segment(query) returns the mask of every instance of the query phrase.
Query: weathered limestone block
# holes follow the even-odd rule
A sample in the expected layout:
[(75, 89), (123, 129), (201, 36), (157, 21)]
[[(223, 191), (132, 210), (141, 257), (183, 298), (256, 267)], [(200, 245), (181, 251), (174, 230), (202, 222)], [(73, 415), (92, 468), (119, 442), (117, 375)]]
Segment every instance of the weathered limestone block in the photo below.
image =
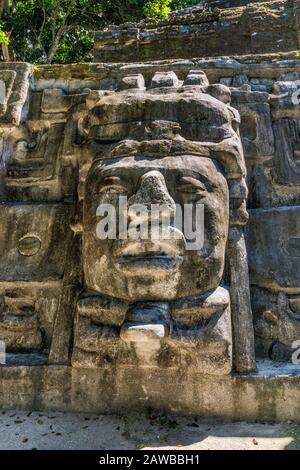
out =
[(292, 292), (300, 288), (300, 271), (299, 267), (300, 257), (300, 246), (299, 242), (300, 238), (300, 211), (299, 206), (283, 207), (269, 209), (258, 209), (251, 211), (250, 222), (247, 231), (248, 235), (249, 265), (252, 283), (259, 286), (278, 290), (286, 289)]
[(1, 73), (1, 83), (0, 81), (1, 86), (0, 88), (1, 94), (1, 98), (0, 111), (2, 116), (6, 114), (7, 109), (7, 105), (10, 98), (12, 92), (12, 88), (17, 74), (16, 71), (12, 70), (2, 70)]
[(122, 82), (121, 88), (124, 89), (134, 88), (143, 89), (145, 88), (145, 83), (144, 78), (142, 74), (133, 74), (123, 77)]
[(296, 352), (300, 331), (299, 318), (300, 296), (296, 294), (289, 294), (283, 291), (276, 291), (253, 286), (251, 290), (252, 292), (252, 300), (256, 341), (256, 351), (257, 357), (268, 357), (275, 361), (284, 362), (292, 362), (292, 355)]
[(270, 107), (268, 101), (268, 95), (264, 93), (241, 91), (234, 90), (232, 93), (232, 105), (239, 111), (241, 119), (241, 125), (240, 129), (242, 142), (246, 159), (263, 159), (274, 154), (274, 138), (272, 126)]
[(66, 259), (64, 273), (59, 300), (53, 321), (53, 330), (51, 340), (51, 345), (48, 357), (48, 363), (53, 364), (63, 364), (68, 365), (70, 362), (71, 344), (74, 331), (73, 328), (77, 301), (79, 292), (82, 288), (83, 281), (82, 276), (82, 265), (81, 261), (82, 243), (81, 235), (78, 231), (75, 223), (69, 225), (74, 232), (72, 239), (69, 244)]
[[(130, 403), (153, 404), (158, 395), (157, 406), (168, 406), (166, 377), (172, 377), (177, 386), (173, 402), (180, 409), (193, 409), (195, 396), (200, 397), (195, 409), (202, 409), (203, 395), (198, 389), (222, 383), (235, 411), (236, 406), (235, 385), (240, 378), (229, 374), (233, 371), (246, 372), (255, 370), (254, 325), (256, 356), (279, 361), (291, 361), (294, 341), (299, 339), (299, 181), (299, 107), (294, 100), (299, 94), (300, 63), (297, 52), (263, 55), (267, 51), (297, 49), (298, 16), (292, 14), (293, 2), (276, 1), (258, 5), (238, 0), (233, 6), (221, 1), (222, 11), (207, 11), (203, 6), (173, 15), (163, 24), (124, 25), (103, 32), (101, 55), (111, 61), (124, 56), (126, 63), (78, 64), (67, 66), (40, 66), (29, 83), (30, 67), (20, 64), (3, 64), (2, 76), (7, 92), (2, 104), (0, 152), (0, 271), (0, 339), (7, 344), (9, 367), (3, 369), (3, 389), (18, 392), (19, 383), (30, 383), (22, 403), (33, 403), (33, 386), (45, 391), (40, 406), (56, 403), (81, 409), (112, 409), (113, 404), (125, 407)], [(104, 216), (96, 212), (101, 203), (110, 203), (129, 222), (144, 222), (148, 216), (134, 212), (134, 204), (162, 204), (172, 212), (177, 204), (204, 205), (204, 246), (188, 251), (183, 229), (178, 239), (140, 240), (99, 239), (97, 229)], [(252, 410), (275, 397), (273, 388), (266, 378), (251, 390), (262, 394), (251, 401)], [(23, 90), (17, 101), (17, 120), (7, 119), (17, 90)], [(120, 196), (126, 196), (129, 205), (127, 214), (116, 205)], [(184, 406), (177, 396), (184, 385), (188, 391)], [(246, 232), (247, 252), (243, 228), (248, 219), (247, 204), (250, 209), (250, 226)], [(175, 216), (165, 223), (175, 234)], [(69, 403), (60, 393), (65, 388), (68, 382)], [(246, 410), (249, 389), (239, 406)], [(7, 392), (2, 402), (15, 403)], [(20, 365), (28, 366), (19, 378)], [(169, 58), (150, 63), (152, 54), (159, 59)], [(258, 47), (261, 56), (250, 53)], [(213, 410), (216, 398), (210, 393), (212, 404)], [(207, 57), (225, 53), (227, 57)], [(99, 395), (105, 402), (98, 405)], [(55, 375), (57, 385), (50, 382)]]
[(151, 86), (152, 88), (165, 87), (170, 87), (174, 86), (175, 87), (179, 85), (179, 83), (178, 78), (174, 72), (156, 72), (152, 79)]
[(64, 267), (64, 258), (67, 245), (70, 239), (70, 229), (68, 230), (72, 213), (72, 207), (65, 205), (5, 205), (0, 205), (2, 228), (0, 235), (1, 250), (2, 254), (0, 261), (0, 276), (1, 280), (9, 282), (14, 281), (48, 281), (62, 278)]
[(260, 166), (258, 165), (254, 168), (252, 177), (255, 188), (252, 195), (254, 203), (254, 207), (291, 206), (300, 204), (300, 194), (299, 190), (300, 186), (299, 171), (300, 167), (299, 160), (299, 120), (287, 117), (274, 120), (272, 124), (274, 139), (275, 150), (272, 158), (268, 159)]
[(37, 350), (41, 351), (49, 346), (52, 335), (53, 323), (58, 306), (58, 300), (61, 290), (61, 282), (64, 272), (65, 262), (65, 255), (70, 239), (71, 232), (69, 227), (72, 210), (70, 206), (2, 204), (0, 208), (1, 219), (0, 246), (0, 337), (6, 344), (7, 351), (26, 351)]
[[(8, 282), (0, 280), (0, 285), (0, 332), (2, 341), (4, 341), (8, 352), (32, 352), (36, 351), (47, 354), (47, 351), (50, 345), (53, 331), (53, 324), (58, 306), (58, 297), (60, 294), (60, 282), (56, 281), (40, 283), (34, 281), (21, 282), (23, 281)], [(21, 361), (22, 356), (18, 356)]]
[[(32, 94), (30, 102), (29, 115), (32, 119), (28, 119), (23, 125), (4, 135), (3, 153), (6, 152), (5, 163), (5, 170), (7, 175), (1, 186), (0, 193), (1, 200), (37, 202), (75, 201), (77, 191), (76, 182), (76, 166), (81, 154), (80, 143), (82, 139), (79, 128), (79, 121), (86, 108), (86, 98), (91, 90), (74, 94), (66, 94), (60, 89), (55, 88)], [(39, 112), (35, 107), (39, 106)], [(36, 109), (33, 113), (32, 108)]]
[(28, 94), (29, 84), (29, 79), (31, 72), (31, 65), (22, 63), (8, 64), (1, 63), (0, 66), (0, 91), (1, 95), (0, 100), (0, 122), (8, 124), (18, 125), (21, 121)]
[(96, 32), (95, 39), (94, 58), (95, 62), (132, 62), (167, 59), (183, 59), (187, 58), (269, 53), (274, 52), (294, 50), (298, 50), (298, 24), (297, 19), (298, 11), (295, 3), (285, 0), (275, 0), (270, 2), (262, 3), (239, 2), (235, 5), (233, 1), (229, 8), (223, 7), (210, 9), (209, 6), (188, 9), (183, 13), (170, 15), (169, 20), (157, 21), (146, 21), (136, 25), (131, 23), (119, 26), (115, 26)]
[(257, 351), (260, 356), (268, 356), (275, 360), (291, 360), (293, 341), (299, 340), (300, 276), (300, 209), (298, 205), (291, 207), (282, 207), (265, 210), (256, 209), (250, 212), (250, 220), (247, 231), (250, 277), (252, 285), (252, 300)]
[[(23, 139), (15, 142), (12, 157), (7, 164), (7, 176), (5, 180), (3, 188), (4, 198), (13, 201), (54, 201), (60, 198), (57, 177), (57, 169), (61, 166), (58, 158), (61, 142), (65, 127), (63, 123), (49, 123), (49, 121), (27, 121)], [(43, 185), (40, 183), (44, 181)]]
[(204, 373), (217, 374), (228, 374), (231, 369), (231, 323), (229, 303), (229, 293), (224, 289), (220, 288), (211, 293), (171, 304), (155, 302), (140, 302), (130, 308), (126, 303), (101, 297), (87, 297), (79, 301), (77, 318), (75, 326), (75, 346), (72, 357), (72, 365), (76, 367), (101, 367), (109, 368), (113, 363), (118, 366), (126, 365), (143, 367), (148, 366), (154, 366), (163, 368), (176, 367), (192, 368)]
[[(145, 86), (150, 87), (153, 78), (158, 69), (161, 77), (173, 77), (173, 89), (182, 92), (182, 84), (192, 90), (202, 87), (202, 91), (226, 103), (230, 103), (230, 92), (223, 83), (231, 86), (232, 105), (241, 112), (241, 136), (249, 172), (250, 190), (250, 203), (254, 207), (296, 203), (299, 193), (297, 186), (297, 119), (284, 118), (272, 120), (269, 104), (269, 93), (280, 92), (273, 84), (293, 82), (298, 79), (297, 72), (292, 71), (296, 63), (292, 61), (279, 61), (275, 68), (268, 62), (261, 64), (253, 63), (249, 64), (230, 59), (198, 60), (213, 79), (213, 84), (209, 85), (205, 74), (188, 61), (174, 66), (178, 80), (175, 76), (170, 64), (154, 65), (121, 66), (109, 84), (103, 79), (102, 90), (84, 90), (83, 84), (76, 89), (68, 76), (68, 84), (63, 84), (57, 68), (57, 80), (52, 78), (53, 91), (45, 91), (35, 83), (30, 102), (29, 119), (23, 127), (14, 127), (12, 139), (6, 133), (2, 147), (5, 158), (7, 175), (1, 189), (1, 200), (35, 202), (68, 201), (73, 205), (78, 195), (80, 200), (84, 199), (86, 179), (93, 161), (98, 155), (98, 144), (85, 142), (89, 135), (89, 124), (84, 117), (97, 106), (97, 102), (105, 97), (113, 99), (114, 93), (110, 87), (145, 91)], [(183, 124), (185, 117), (184, 109), (178, 117), (180, 127), (175, 122), (170, 126), (166, 118), (168, 111), (165, 98), (165, 89), (161, 88), (162, 94), (156, 117), (159, 123), (149, 130), (152, 140), (144, 141), (141, 148), (153, 155), (170, 152), (169, 143), (173, 136), (184, 131), (186, 135), (195, 135), (203, 143), (210, 135), (217, 139), (217, 131), (207, 131), (199, 125)], [(137, 98), (136, 105), (123, 105), (121, 111), (110, 104), (105, 110), (108, 122), (118, 119), (120, 115), (127, 116), (127, 135), (131, 135), (134, 125), (130, 123), (139, 106)], [(230, 191), (230, 212), (232, 220), (236, 220), (241, 202), (247, 195), (247, 191), (241, 191), (241, 187), (232, 180), (229, 185)], [(54, 341), (51, 356), (53, 362), (69, 363), (69, 341), (58, 336)], [(94, 126), (92, 133), (98, 139), (109, 139), (119, 133), (125, 124)], [(73, 327), (73, 321), (62, 316), (53, 314), (47, 328), (52, 331), (54, 317), (57, 331), (64, 324), (69, 332)], [(80, 206), (71, 227), (81, 231)], [(89, 360), (93, 365), (102, 363), (95, 350)], [(77, 309), (76, 331), (81, 329), (81, 315)], [(68, 310), (61, 298), (59, 312)], [(233, 111), (234, 126), (238, 126), (239, 118)], [(233, 175), (242, 168), (239, 162), (232, 171)], [(73, 362), (82, 363), (84, 354), (76, 361), (74, 351)], [(272, 114), (277, 109), (271, 95)], [(44, 76), (43, 83), (50, 83), (43, 71), (38, 73)], [(66, 277), (66, 298), (71, 295), (72, 290), (68, 291)], [(130, 149), (130, 155), (136, 152), (133, 144)], [(163, 142), (158, 145), (154, 140), (162, 138)], [(289, 108), (280, 107), (281, 111), (287, 113)], [(77, 274), (72, 282), (78, 286)], [(79, 179), (77, 187), (77, 171), (79, 171)], [(264, 89), (255, 90), (255, 85)], [(159, 119), (160, 114), (164, 114), (163, 120)], [(99, 68), (99, 77), (103, 73)], [(54, 73), (50, 66), (49, 73)], [(144, 112), (141, 108), (141, 118)], [(69, 86), (71, 93), (67, 92)]]
[(276, 146), (275, 159), (274, 178), (277, 184), (282, 184), (288, 186), (293, 186), (295, 185), (300, 186), (300, 120), (286, 118), (285, 118), (274, 121), (274, 130)]
[[(190, 367), (212, 374), (225, 374), (231, 372), (232, 362), (231, 312), (228, 292), (219, 286), (224, 272), (225, 251), (229, 224), (239, 226), (247, 223), (245, 200), (247, 196), (244, 161), (239, 137), (236, 132), (239, 121), (238, 114), (227, 104), (230, 100), (230, 91), (224, 85), (210, 85), (202, 71), (192, 71), (187, 77), (196, 76), (197, 84), (181, 85), (174, 72), (155, 73), (147, 90), (138, 89), (98, 94), (98, 102), (91, 106), (87, 122), (82, 124), (87, 136), (86, 149), (91, 149), (91, 138), (94, 142), (93, 161), (86, 177), (83, 205), (83, 266), (86, 291), (80, 299), (77, 308), (72, 363), (76, 367), (108, 367), (112, 364), (167, 367)], [(114, 240), (99, 239), (97, 232), (99, 225), (97, 210), (104, 203), (117, 207), (119, 195), (128, 197), (128, 206), (124, 217), (132, 222), (138, 217), (133, 210), (137, 203), (149, 208), (153, 204), (161, 204), (173, 211), (177, 203), (182, 207), (189, 202), (205, 200), (207, 217), (203, 248), (187, 250), (183, 233), (173, 241), (165, 237), (156, 241), (149, 239), (126, 240), (119, 239), (120, 231)], [(238, 370), (251, 370), (255, 368), (249, 291), (241, 303), (237, 294), (234, 305), (237, 312), (243, 309), (247, 325), (239, 329), (235, 341), (236, 358), (235, 363)], [(246, 250), (242, 246), (233, 266), (240, 279), (247, 266)], [(238, 244), (234, 240), (231, 248), (234, 254)], [(176, 301), (181, 298), (186, 298), (181, 307)], [(248, 288), (248, 281), (245, 276), (244, 293)], [(222, 173), (219, 161), (228, 171)], [(204, 295), (208, 306), (202, 306)], [(194, 199), (193, 193), (200, 195)]]
[(209, 83), (206, 74), (201, 70), (190, 70), (184, 82), (184, 85), (198, 85), (203, 86), (207, 85), (208, 87)]
[(279, 81), (274, 83), (273, 90), (274, 95), (273, 95), (271, 100), (273, 111), (273, 115), (275, 119), (278, 119), (285, 116), (286, 114), (291, 117), (294, 116), (298, 116), (298, 112), (297, 107), (298, 102), (297, 98), (299, 95), (299, 83), (296, 79), (295, 81)]
[[(118, 91), (114, 92), (103, 83), (103, 90), (89, 90), (81, 86), (70, 93), (61, 81), (52, 80), (50, 89), (33, 85), (27, 122), (13, 129), (9, 142), (5, 181), (1, 189), (4, 227), (2, 246), (6, 255), (2, 258), (3, 268), (10, 267), (3, 280), (2, 331), (10, 351), (38, 351), (44, 354), (50, 364), (71, 364), (76, 367), (109, 367), (122, 365), (144, 367), (187, 367), (217, 375), (230, 373), (232, 369), (232, 333), (229, 291), (220, 286), (224, 271), (228, 226), (243, 226), (247, 220), (245, 201), (247, 194), (243, 154), (238, 132), (239, 115), (230, 105), (230, 90), (222, 84), (209, 84), (204, 71), (195, 68), (178, 77), (173, 70), (157, 70), (129, 73), (124, 66), (123, 77), (118, 72), (112, 82)], [(115, 174), (118, 170), (136, 186), (131, 196), (128, 217), (135, 217), (130, 208), (137, 204), (163, 203), (172, 208), (176, 202), (182, 205), (199, 192), (206, 199), (208, 223), (204, 248), (199, 252), (186, 250), (184, 240), (170, 241), (120, 244), (118, 258), (113, 247), (96, 238), (96, 207), (99, 203), (99, 183), (102, 177), (103, 163)], [(253, 332), (251, 327), (240, 330), (239, 338), (234, 340), (236, 355), (244, 348), (244, 358), (234, 360), (238, 370), (252, 370), (255, 366), (251, 340)], [(249, 300), (245, 295), (242, 306), (237, 297), (233, 307), (251, 317)], [(235, 269), (242, 275), (246, 265), (240, 264), (236, 257)], [(183, 189), (174, 194), (175, 175)], [(6, 235), (15, 223), (14, 235), (8, 243)], [(17, 289), (13, 304), (10, 290), (13, 286)], [(190, 173), (196, 170), (198, 176), (191, 178)], [(112, 264), (105, 269), (104, 259)], [(134, 162), (139, 154), (139, 166)], [(81, 204), (83, 198), (83, 220)]]
[(45, 89), (42, 95), (41, 106), (41, 111), (49, 118), (49, 114), (53, 114), (64, 113), (68, 112), (72, 107), (85, 102), (85, 95), (89, 93), (83, 94), (84, 93), (76, 94), (64, 94), (63, 90), (59, 88)]

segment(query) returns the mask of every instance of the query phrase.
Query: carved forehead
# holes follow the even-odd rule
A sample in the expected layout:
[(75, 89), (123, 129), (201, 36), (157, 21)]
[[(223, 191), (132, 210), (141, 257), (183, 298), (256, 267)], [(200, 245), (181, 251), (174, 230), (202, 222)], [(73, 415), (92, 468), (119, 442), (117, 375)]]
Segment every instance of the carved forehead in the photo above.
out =
[(99, 123), (108, 124), (122, 121), (121, 116), (139, 120), (162, 119), (169, 117), (171, 112), (175, 113), (173, 121), (187, 120), (190, 121), (198, 118), (191, 111), (191, 105), (198, 116), (207, 117), (213, 119), (218, 119), (226, 121), (230, 120), (230, 116), (227, 105), (210, 95), (194, 88), (190, 90), (183, 88), (180, 93), (180, 90), (164, 92), (164, 93), (154, 90), (129, 92), (131, 91), (127, 91), (115, 93), (102, 97), (98, 103), (93, 109), (93, 114), (99, 119)]
[(179, 176), (190, 175), (203, 178), (215, 186), (222, 186), (227, 188), (227, 182), (219, 162), (208, 158), (185, 155), (183, 156), (173, 156), (161, 158), (139, 158), (127, 157), (120, 159), (113, 159), (95, 163), (90, 171), (90, 176), (89, 180), (96, 180), (100, 177), (104, 177), (112, 174), (122, 176), (126, 176), (127, 173), (137, 172), (137, 174), (148, 170), (155, 169), (162, 172), (167, 176), (170, 173), (174, 173)]
[[(159, 139), (159, 131), (165, 132), (169, 122), (169, 127), (172, 132), (179, 133), (188, 139), (218, 141), (229, 137), (234, 134), (232, 127), (232, 113), (227, 105), (210, 95), (196, 89), (190, 90), (172, 91), (165, 93), (151, 91), (119, 92), (107, 96), (103, 96), (93, 109), (91, 115), (91, 136), (101, 141), (112, 140), (121, 140), (126, 138), (130, 135), (140, 140), (154, 133)], [(164, 126), (160, 125), (155, 127), (155, 121), (164, 122)], [(177, 122), (177, 129), (173, 126)]]

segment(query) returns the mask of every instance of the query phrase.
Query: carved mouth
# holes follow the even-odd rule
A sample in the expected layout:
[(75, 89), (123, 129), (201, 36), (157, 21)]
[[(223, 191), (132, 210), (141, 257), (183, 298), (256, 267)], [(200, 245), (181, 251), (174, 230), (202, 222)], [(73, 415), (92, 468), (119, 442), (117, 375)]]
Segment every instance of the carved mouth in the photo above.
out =
[(140, 240), (139, 241), (121, 242), (116, 250), (115, 263), (116, 268), (124, 272), (135, 274), (141, 274), (146, 273), (148, 274), (152, 271), (156, 273), (176, 270), (183, 260), (183, 256), (185, 251), (185, 246), (182, 240), (160, 240), (156, 241)]
[(170, 240), (148, 240), (126, 241), (119, 241), (115, 254), (116, 258), (119, 257), (133, 257), (170, 256), (172, 257), (183, 256), (185, 252), (185, 241), (182, 239), (174, 239)]
[(179, 256), (170, 256), (163, 253), (145, 253), (144, 255), (126, 256), (121, 256), (116, 258), (115, 262), (117, 269), (124, 271), (137, 273), (138, 272), (144, 273), (148, 271), (167, 271), (174, 270), (183, 262), (183, 258)]

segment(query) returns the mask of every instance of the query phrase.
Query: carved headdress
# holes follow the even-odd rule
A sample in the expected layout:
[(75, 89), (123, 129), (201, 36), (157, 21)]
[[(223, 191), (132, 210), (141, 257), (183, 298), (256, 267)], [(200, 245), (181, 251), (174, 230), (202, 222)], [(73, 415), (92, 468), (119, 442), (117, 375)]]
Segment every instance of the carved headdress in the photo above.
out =
[[(200, 71), (191, 71), (184, 83), (179, 83), (177, 78), (170, 81), (170, 73), (159, 73), (154, 76), (150, 87), (146, 89), (136, 78), (137, 87), (117, 92), (103, 92), (91, 109), (86, 121), (83, 125), (87, 136), (95, 145), (94, 151), (95, 161), (128, 157), (162, 158), (166, 156), (190, 155), (215, 159), (221, 164), (228, 182), (230, 194), (230, 225), (244, 225), (248, 219), (246, 208), (247, 188), (245, 182), (246, 171), (242, 147), (239, 135), (239, 126), (240, 120), (238, 112), (230, 106), (230, 89), (223, 85), (210, 85), (204, 73)], [(125, 77), (122, 84), (133, 81)]]

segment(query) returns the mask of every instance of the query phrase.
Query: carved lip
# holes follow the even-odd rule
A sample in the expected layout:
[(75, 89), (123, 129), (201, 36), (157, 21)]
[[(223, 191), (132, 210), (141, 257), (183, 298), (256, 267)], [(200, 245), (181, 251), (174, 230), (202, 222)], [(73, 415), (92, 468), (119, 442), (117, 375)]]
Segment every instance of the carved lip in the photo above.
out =
[(133, 272), (139, 271), (143, 272), (151, 270), (155, 271), (158, 270), (162, 271), (169, 270), (174, 270), (182, 263), (183, 259), (181, 256), (171, 256), (161, 253), (157, 254), (153, 253), (147, 253), (143, 255), (127, 256), (122, 256), (115, 258), (115, 263), (117, 268), (123, 271)]
[(120, 241), (118, 246), (115, 252), (115, 257), (146, 257), (165, 256), (174, 257), (183, 256), (185, 252), (185, 242), (183, 239), (161, 240), (148, 240), (126, 241)]
[(127, 241), (121, 242), (117, 250), (116, 251), (114, 260), (117, 269), (124, 271), (136, 273), (139, 271), (142, 273), (148, 271), (162, 272), (168, 270), (174, 270), (182, 263), (185, 250), (184, 240), (180, 239), (178, 240), (149, 240)]

